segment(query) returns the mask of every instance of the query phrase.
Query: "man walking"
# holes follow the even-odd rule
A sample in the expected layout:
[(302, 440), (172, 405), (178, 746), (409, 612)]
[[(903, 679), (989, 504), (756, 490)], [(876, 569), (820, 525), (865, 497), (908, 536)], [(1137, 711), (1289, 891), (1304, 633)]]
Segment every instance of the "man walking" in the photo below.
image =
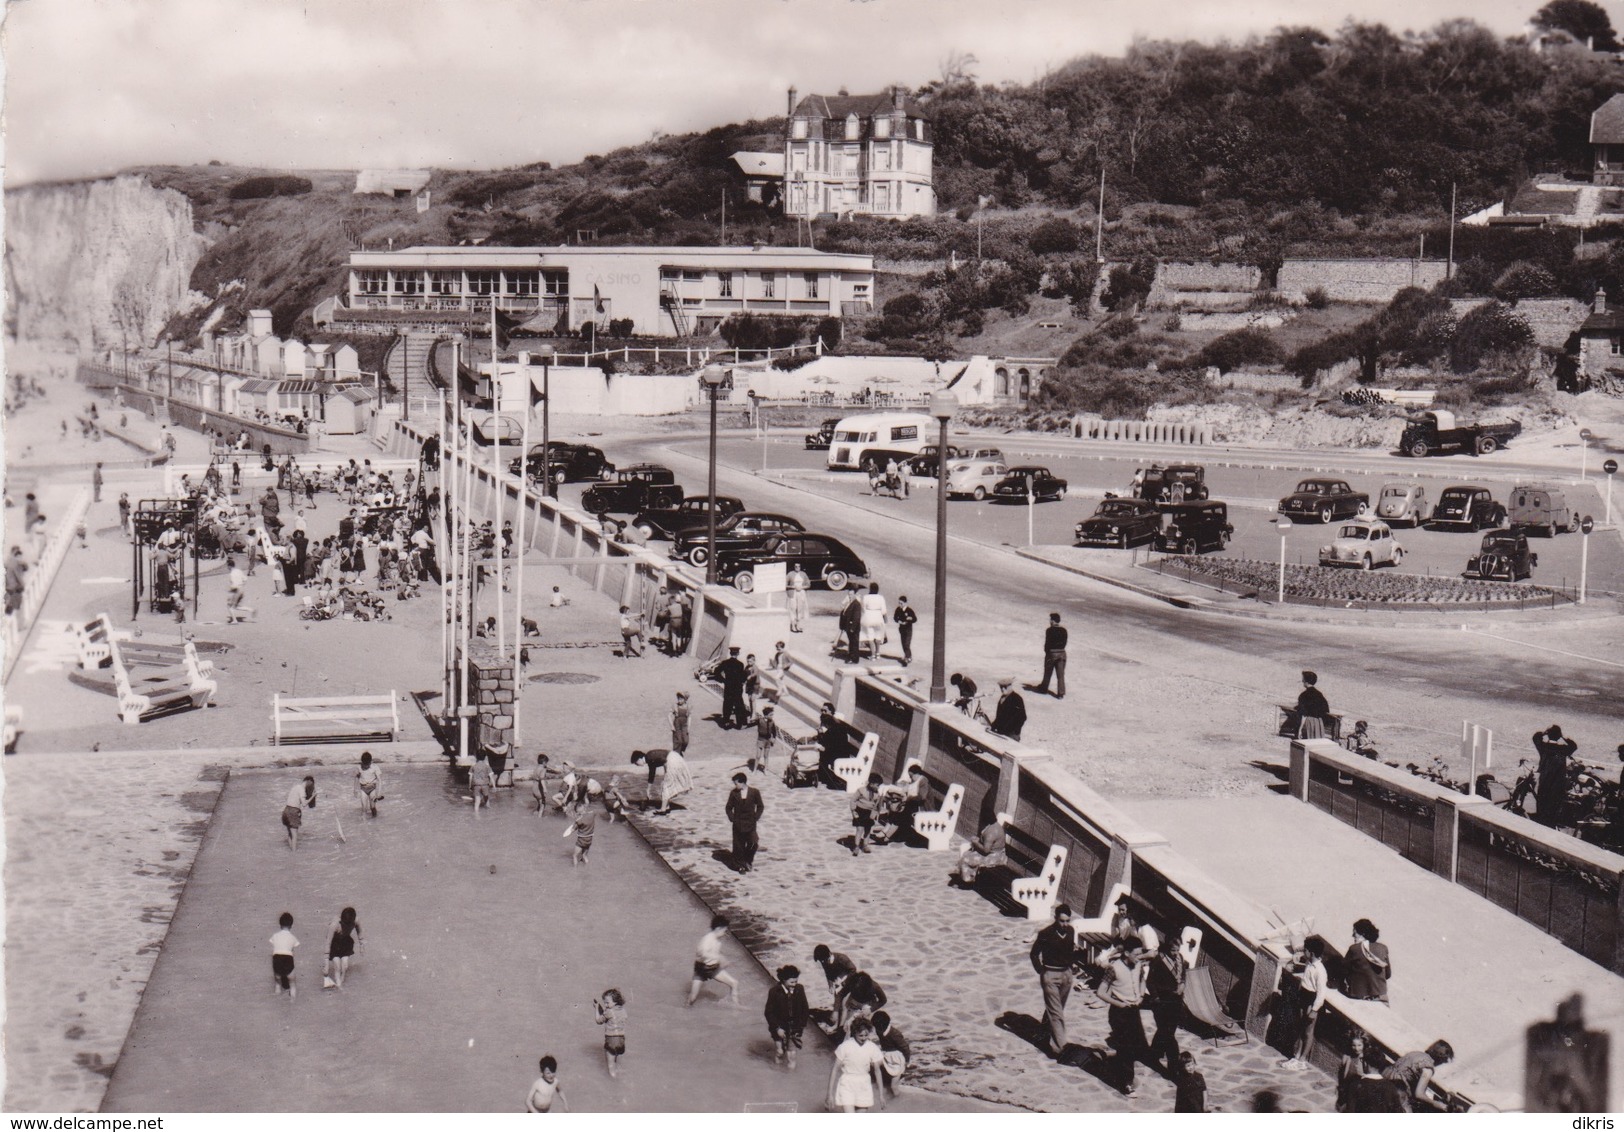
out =
[(860, 639), (862, 608), (860, 599), (855, 591), (850, 591), (847, 597), (847, 601), (839, 616), (840, 629), (846, 640), (847, 662), (855, 664), (860, 660)]
[(1044, 663), (1042, 681), (1034, 690), (1049, 695), (1051, 675), (1057, 680), (1057, 686), (1053, 694), (1058, 700), (1065, 697), (1065, 674), (1067, 655), (1068, 631), (1061, 623), (1061, 613), (1051, 611), (1044, 639)]
[(748, 785), (748, 777), (743, 771), (732, 776), (734, 787), (726, 799), (725, 812), (732, 825), (733, 859), (738, 872), (744, 874), (751, 871), (758, 848), (757, 824), (764, 811), (764, 801), (759, 790)]
[(917, 613), (909, 606), (907, 595), (900, 595), (892, 617), (893, 622), (897, 628), (903, 655), (902, 662), (904, 666), (910, 665), (912, 657), (911, 644), (915, 624), (918, 622)]
[(1170, 932), (1160, 936), (1158, 952), (1147, 961), (1146, 998), (1157, 1029), (1148, 1051), (1152, 1063), (1159, 1063), (1163, 1072), (1171, 1078), (1177, 1076), (1180, 1064), (1180, 1052), (1176, 1033), (1184, 1018), (1185, 1009), (1183, 995), (1187, 966), (1178, 944)]
[(991, 729), (994, 733), (1019, 740), (1027, 718), (1023, 697), (1013, 690), (1013, 678), (1004, 678), (999, 681), (1000, 695)]
[(786, 585), (788, 596), (790, 627), (791, 632), (802, 632), (808, 615), (810, 579), (799, 563), (793, 563), (786, 577)]
[(1072, 912), (1068, 904), (1060, 903), (1054, 907), (1054, 921), (1038, 933), (1031, 950), (1030, 956), (1033, 967), (1040, 977), (1044, 1007), (1044, 1022), (1049, 1031), (1049, 1047), (1052, 1056), (1058, 1059), (1063, 1056), (1067, 1042), (1065, 1010), (1074, 982), (1073, 966), (1077, 958), (1077, 943), (1075, 929), (1071, 926)]
[(745, 665), (739, 658), (740, 647), (730, 646), (729, 657), (717, 664), (716, 673), (723, 686), (723, 700), (720, 727), (725, 730), (736, 727), (742, 729), (748, 726), (750, 722), (744, 695), (748, 675)]
[(93, 502), (101, 502), (103, 482), (102, 462), (97, 462), (94, 467), (92, 479), (93, 487)]

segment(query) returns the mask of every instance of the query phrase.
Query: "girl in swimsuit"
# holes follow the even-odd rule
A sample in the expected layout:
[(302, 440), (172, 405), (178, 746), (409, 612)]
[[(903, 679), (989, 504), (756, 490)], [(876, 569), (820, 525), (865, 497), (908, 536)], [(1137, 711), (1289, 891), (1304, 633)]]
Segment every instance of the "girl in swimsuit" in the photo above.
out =
[(351, 960), (362, 941), (362, 933), (353, 907), (345, 907), (330, 927), (330, 942), (328, 955), (323, 972), (323, 989), (340, 989)]

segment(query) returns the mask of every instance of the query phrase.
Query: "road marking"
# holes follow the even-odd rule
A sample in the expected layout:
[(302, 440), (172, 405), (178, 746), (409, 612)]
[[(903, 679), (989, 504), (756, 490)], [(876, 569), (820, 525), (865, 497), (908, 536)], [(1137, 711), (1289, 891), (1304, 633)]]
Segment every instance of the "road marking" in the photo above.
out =
[(1624, 669), (1624, 662), (1613, 661), (1574, 652), (1510, 638), (1463, 626), (1462, 631), (1470, 634), (1497, 640), (1522, 647), (1541, 650), (1567, 657)]

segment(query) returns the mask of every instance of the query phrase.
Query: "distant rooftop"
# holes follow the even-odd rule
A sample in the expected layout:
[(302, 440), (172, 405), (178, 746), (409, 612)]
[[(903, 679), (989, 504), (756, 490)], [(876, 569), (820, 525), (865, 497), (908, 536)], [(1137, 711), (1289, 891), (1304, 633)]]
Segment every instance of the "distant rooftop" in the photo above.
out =
[[(793, 117), (843, 119), (854, 113), (860, 119), (887, 114), (894, 108), (894, 97), (891, 89), (871, 94), (850, 95), (843, 92), (836, 95), (809, 94), (796, 103)], [(927, 108), (909, 95), (903, 94), (903, 108), (909, 117), (931, 119), (931, 115)]]
[(1591, 144), (1624, 144), (1624, 94), (1616, 94), (1593, 113), (1591, 121), (1590, 140)]

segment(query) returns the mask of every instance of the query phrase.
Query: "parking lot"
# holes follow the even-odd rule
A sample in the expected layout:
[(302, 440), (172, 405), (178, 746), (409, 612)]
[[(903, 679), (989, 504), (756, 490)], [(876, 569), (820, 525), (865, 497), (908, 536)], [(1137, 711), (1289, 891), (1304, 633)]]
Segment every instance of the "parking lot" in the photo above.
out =
[[(1385, 474), (1301, 472), (1276, 468), (1206, 465), (1211, 498), (1227, 502), (1235, 534), (1227, 555), (1273, 561), (1280, 555), (1280, 534), (1274, 522), (1276, 502), (1305, 477), (1331, 475), (1376, 498), (1385, 482), (1415, 481), (1423, 485), (1431, 502), (1449, 485), (1482, 483), (1503, 503), (1514, 485), (1499, 478), (1475, 477), (1471, 457), (1451, 457), (1418, 462), (1394, 459), (1394, 471)], [(1112, 456), (1035, 456), (1022, 449), (1035, 443), (1027, 440), (1004, 446), (1009, 463), (1042, 464), (1069, 482), (1066, 499), (1032, 506), (960, 499), (950, 501), (949, 522), (953, 533), (995, 545), (1072, 544), (1075, 524), (1090, 515), (1108, 490), (1124, 496), (1135, 471), (1153, 461)], [(911, 499), (872, 498), (866, 477), (858, 473), (826, 471), (823, 452), (806, 450), (790, 437), (772, 437), (766, 447), (766, 467), (793, 483), (827, 497), (852, 499), (923, 525), (934, 525), (935, 494), (932, 480), (915, 480)], [(1401, 572), (1458, 577), (1482, 538), (1473, 532), (1400, 529), (1394, 532), (1405, 553)], [(1559, 588), (1578, 587), (1582, 536), (1563, 533), (1552, 539), (1534, 538), (1529, 541), (1540, 561), (1530, 581)], [(1624, 592), (1624, 547), (1615, 533), (1603, 532), (1590, 539), (1587, 590), (1593, 594)], [(1287, 562), (1313, 565), (1339, 524), (1296, 523), (1286, 537)], [(717, 448), (721, 462), (744, 470), (763, 468), (763, 445), (759, 440), (723, 439)], [(1567, 487), (1571, 504), (1601, 520), (1603, 501), (1594, 484)], [(860, 555), (875, 535), (860, 527), (831, 533), (849, 539)], [(703, 443), (685, 443), (682, 448), (703, 459)], [(1192, 449), (1191, 461), (1216, 458)], [(691, 493), (702, 493), (703, 482), (686, 484)], [(1614, 506), (1624, 510), (1623, 490)]]

